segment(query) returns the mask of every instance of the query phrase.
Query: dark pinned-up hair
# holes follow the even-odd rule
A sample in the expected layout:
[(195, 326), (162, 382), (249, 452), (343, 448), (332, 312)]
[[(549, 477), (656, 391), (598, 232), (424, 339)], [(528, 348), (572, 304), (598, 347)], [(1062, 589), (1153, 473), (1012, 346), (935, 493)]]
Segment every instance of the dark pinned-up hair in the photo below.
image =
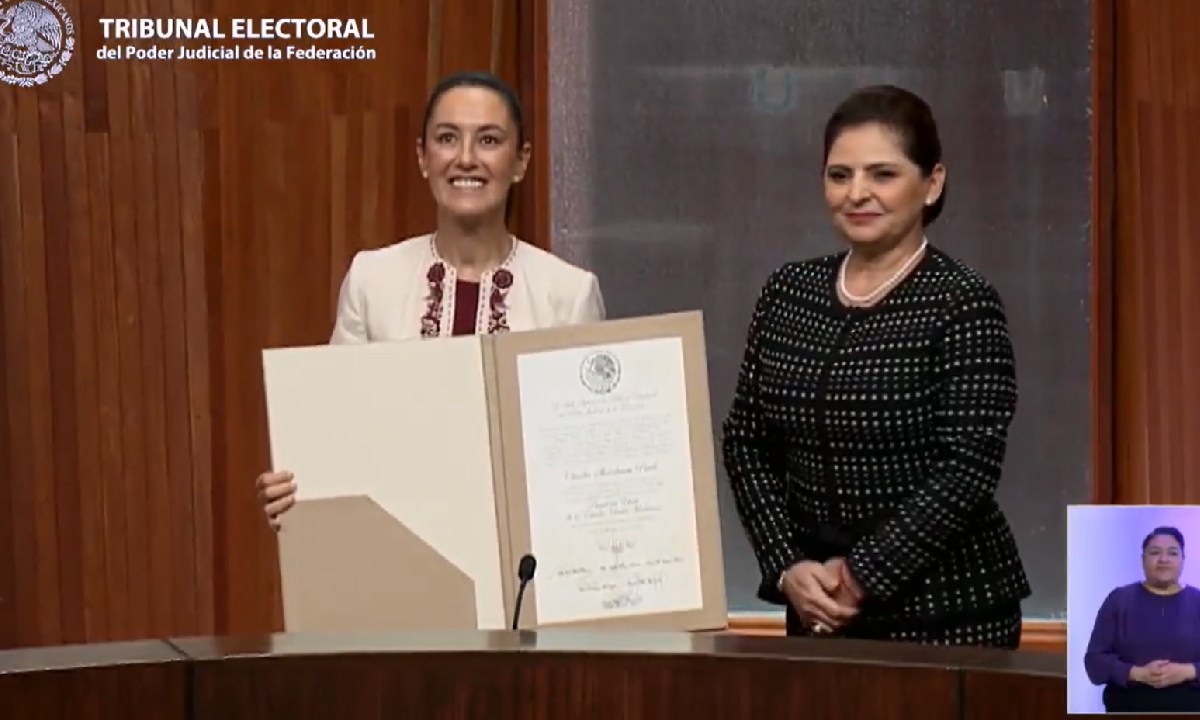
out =
[(430, 95), (425, 110), (420, 137), (424, 138), (437, 103), (445, 93), (452, 89), (462, 87), (475, 87), (489, 89), (501, 97), (505, 104), (517, 129), (518, 145), (522, 145), (525, 140), (525, 129), (523, 112), (515, 91), (504, 81), (490, 73), (475, 71), (454, 73), (440, 80)]
[(1153, 538), (1157, 536), (1169, 536), (1176, 540), (1180, 547), (1181, 551), (1183, 550), (1185, 545), (1183, 535), (1177, 528), (1168, 526), (1160, 526), (1151, 531), (1144, 539), (1141, 547), (1144, 553)]
[[(942, 159), (942, 147), (936, 122), (929, 106), (922, 98), (908, 90), (891, 85), (874, 85), (857, 90), (838, 105), (827, 122), (824, 134), (824, 149), (826, 162), (833, 144), (845, 130), (874, 123), (887, 127), (899, 136), (903, 152), (909, 160), (919, 167), (924, 176), (928, 176)], [(923, 224), (927, 226), (932, 224), (942, 212), (946, 195), (946, 183), (937, 200), (923, 209)]]

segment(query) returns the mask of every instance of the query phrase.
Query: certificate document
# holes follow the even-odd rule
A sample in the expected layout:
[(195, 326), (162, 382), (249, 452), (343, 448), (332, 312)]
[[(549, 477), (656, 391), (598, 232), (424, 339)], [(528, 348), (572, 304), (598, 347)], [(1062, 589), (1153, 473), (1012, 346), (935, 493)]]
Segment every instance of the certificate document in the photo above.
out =
[(531, 546), (538, 559), (535, 598), (538, 624), (566, 623), (628, 616), (693, 611), (704, 607), (682, 341), (672, 337), (522, 354), (517, 360), (518, 380)]

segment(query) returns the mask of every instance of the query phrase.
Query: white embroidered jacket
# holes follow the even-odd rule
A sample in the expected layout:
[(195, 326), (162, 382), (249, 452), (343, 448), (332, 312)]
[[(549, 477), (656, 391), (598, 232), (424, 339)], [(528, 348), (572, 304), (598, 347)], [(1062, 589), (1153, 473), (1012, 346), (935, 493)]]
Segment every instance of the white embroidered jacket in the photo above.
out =
[[(382, 248), (357, 252), (341, 284), (330, 344), (349, 344), (451, 335), (453, 327), (456, 279), (454, 268), (437, 255), (431, 234), (413, 237)], [(517, 331), (604, 321), (605, 307), (597, 276), (527, 243), (515, 241), (513, 251), (504, 263), (481, 278), (475, 328), (477, 334), (509, 330)]]

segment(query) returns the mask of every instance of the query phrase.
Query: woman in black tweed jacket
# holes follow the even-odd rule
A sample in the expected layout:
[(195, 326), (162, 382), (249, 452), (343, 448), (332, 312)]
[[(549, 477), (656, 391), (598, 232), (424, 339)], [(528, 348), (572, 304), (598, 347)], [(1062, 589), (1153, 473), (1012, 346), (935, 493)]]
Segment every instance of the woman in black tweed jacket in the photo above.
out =
[(924, 233), (944, 205), (945, 172), (935, 123), (925, 101), (900, 88), (881, 86), (860, 90), (841, 104), (826, 126), (824, 192), (835, 225), (851, 246), (847, 252), (782, 267), (767, 280), (754, 311), (734, 401), (724, 427), (724, 460), (738, 511), (762, 569), (761, 599), (786, 605), (789, 635), (822, 634), (940, 644), (1018, 647), (1022, 601), (1031, 593), (1011, 530), (995, 499), (1017, 395), (1014, 361), (1003, 304), (994, 288), (977, 272), (928, 244)]

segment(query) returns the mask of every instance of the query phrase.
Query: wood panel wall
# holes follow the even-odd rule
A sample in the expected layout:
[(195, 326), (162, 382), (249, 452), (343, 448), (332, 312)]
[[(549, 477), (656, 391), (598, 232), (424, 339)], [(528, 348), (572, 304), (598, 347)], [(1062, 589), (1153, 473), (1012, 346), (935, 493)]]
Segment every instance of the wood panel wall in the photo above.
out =
[[(441, 75), (460, 69), (491, 69), (531, 95), (534, 10), (542, 0), (170, 0), (78, 0), (64, 3), (75, 22), (78, 50), (62, 75), (35, 89), (0, 88), (0, 647), (211, 633), (263, 632), (280, 626), (275, 542), (254, 498), (253, 480), (268, 464), (260, 359), (261, 347), (325, 342), (332, 324), (332, 301), (352, 252), (432, 229), (434, 210), (415, 163), (414, 147), (428, 90)], [(218, 17), (236, 17), (368, 17), (378, 59), (366, 62), (100, 61), (100, 17)], [(524, 187), (512, 207), (515, 232), (536, 242), (536, 196)], [(526, 182), (544, 183), (535, 164)]]
[(1200, 4), (1192, 0), (1117, 0), (1116, 69), (1116, 230), (1114, 246), (1114, 501), (1131, 504), (1200, 504), (1200, 283), (1200, 184), (1194, 177), (1200, 162), (1200, 52), (1193, 37), (1200, 24)]

